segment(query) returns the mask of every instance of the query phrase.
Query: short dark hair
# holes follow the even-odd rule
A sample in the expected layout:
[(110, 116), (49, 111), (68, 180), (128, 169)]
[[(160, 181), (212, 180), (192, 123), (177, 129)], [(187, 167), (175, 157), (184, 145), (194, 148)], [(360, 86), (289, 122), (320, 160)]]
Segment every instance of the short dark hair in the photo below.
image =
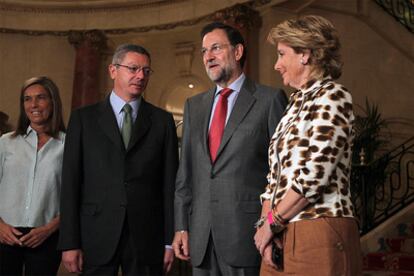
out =
[(25, 81), (21, 89), (20, 96), (20, 110), (19, 117), (16, 130), (12, 136), (14, 137), (26, 134), (28, 126), (30, 125), (30, 121), (27, 116), (24, 107), (24, 94), (27, 88), (34, 85), (41, 85), (48, 93), (51, 99), (52, 105), (52, 112), (51, 117), (48, 122), (49, 126), (47, 129), (47, 134), (57, 139), (59, 131), (65, 132), (66, 130), (63, 120), (62, 109), (62, 105), (58, 87), (56, 85), (51, 79), (45, 76), (35, 77), (29, 79)]
[(221, 22), (215, 22), (205, 25), (200, 33), (201, 37), (201, 39), (203, 39), (205, 35), (215, 30), (215, 29), (219, 29), (223, 30), (226, 34), (228, 39), (232, 46), (236, 46), (237, 44), (241, 44), (243, 47), (243, 54), (240, 60), (240, 64), (243, 69), (243, 65), (244, 66), (247, 54), (247, 50), (244, 39), (240, 32), (235, 28), (229, 25), (225, 24)]
[(140, 54), (146, 55), (151, 62), (151, 58), (149, 52), (143, 47), (139, 45), (133, 44), (122, 44), (117, 47), (114, 53), (112, 60), (112, 64), (118, 64), (122, 62), (126, 54), (130, 52), (134, 52)]

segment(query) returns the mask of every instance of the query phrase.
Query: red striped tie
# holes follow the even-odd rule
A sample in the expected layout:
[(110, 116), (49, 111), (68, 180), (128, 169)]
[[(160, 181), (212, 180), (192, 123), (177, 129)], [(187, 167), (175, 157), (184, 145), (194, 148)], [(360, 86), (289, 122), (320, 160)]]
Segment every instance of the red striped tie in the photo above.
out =
[(229, 88), (225, 88), (220, 91), (219, 99), (216, 105), (212, 121), (210, 127), (208, 138), (209, 143), (210, 155), (213, 164), (216, 158), (217, 152), (220, 145), (224, 130), (227, 112), (227, 99), (229, 95), (234, 91)]

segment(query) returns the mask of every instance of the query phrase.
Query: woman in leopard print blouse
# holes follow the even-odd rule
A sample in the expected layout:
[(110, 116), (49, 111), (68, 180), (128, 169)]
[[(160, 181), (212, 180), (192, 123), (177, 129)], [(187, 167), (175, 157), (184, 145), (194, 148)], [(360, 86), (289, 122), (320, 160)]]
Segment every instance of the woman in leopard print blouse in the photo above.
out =
[[(269, 161), (270, 169), (267, 187), (261, 198), (263, 204), (262, 217), (259, 221), (255, 241), (257, 247), (263, 257), (261, 275), (282, 275), (286, 274), (305, 275), (361, 275), (361, 261), (358, 229), (350, 196), (350, 163), (353, 134), (352, 124), (354, 119), (351, 94), (341, 85), (333, 81), (340, 77), (342, 65), (339, 54), (340, 45), (337, 32), (329, 21), (319, 16), (305, 16), (298, 19), (287, 20), (271, 30), (267, 40), (277, 46), (278, 58), (274, 68), (282, 75), (284, 84), (298, 89), (290, 96), (290, 103), (273, 136), (269, 149)], [(283, 247), (282, 259), (272, 261), (272, 246)]]

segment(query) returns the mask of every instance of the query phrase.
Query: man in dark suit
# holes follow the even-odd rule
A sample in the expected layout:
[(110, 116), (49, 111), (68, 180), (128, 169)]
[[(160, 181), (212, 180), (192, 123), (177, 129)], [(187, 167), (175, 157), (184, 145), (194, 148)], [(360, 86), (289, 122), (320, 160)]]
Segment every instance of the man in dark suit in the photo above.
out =
[(165, 246), (171, 244), (173, 235), (173, 202), (174, 184), (178, 162), (177, 139), (173, 117), (168, 113), (146, 102), (141, 96), (147, 85), (151, 73), (149, 53), (142, 47), (137, 45), (121, 45), (116, 50), (109, 68), (109, 73), (114, 82), (113, 91), (104, 101), (72, 112), (67, 133), (64, 152), (59, 249), (63, 251), (62, 260), (66, 268), (71, 272), (82, 273), (86, 275), (117, 275), (120, 266), (124, 275), (161, 275), (170, 269), (173, 258), (173, 251)]
[[(217, 22), (205, 26), (201, 32), (203, 61), (208, 75), (216, 85), (214, 89), (190, 98), (186, 103), (184, 114), (182, 153), (176, 182), (175, 203), (175, 235), (173, 245), (176, 256), (184, 260), (191, 259), (194, 275), (259, 275), (260, 258), (253, 241), (255, 230), (253, 226), (260, 215), (261, 207), (259, 197), (267, 183), (266, 176), (268, 172), (268, 148), (270, 140), (287, 103), (286, 97), (282, 91), (259, 85), (244, 76), (242, 69), (247, 54), (242, 36), (237, 30), (229, 26)], [(219, 117), (223, 117), (219, 128), (217, 122)]]

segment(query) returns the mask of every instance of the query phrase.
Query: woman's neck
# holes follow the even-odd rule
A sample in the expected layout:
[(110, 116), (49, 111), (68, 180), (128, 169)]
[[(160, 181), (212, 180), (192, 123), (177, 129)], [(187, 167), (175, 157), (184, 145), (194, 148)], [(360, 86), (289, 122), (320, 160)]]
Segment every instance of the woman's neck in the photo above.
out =
[(38, 137), (43, 136), (50, 136), (47, 134), (49, 129), (47, 125), (38, 125), (32, 124), (30, 125), (33, 130), (35, 130), (38, 136)]

